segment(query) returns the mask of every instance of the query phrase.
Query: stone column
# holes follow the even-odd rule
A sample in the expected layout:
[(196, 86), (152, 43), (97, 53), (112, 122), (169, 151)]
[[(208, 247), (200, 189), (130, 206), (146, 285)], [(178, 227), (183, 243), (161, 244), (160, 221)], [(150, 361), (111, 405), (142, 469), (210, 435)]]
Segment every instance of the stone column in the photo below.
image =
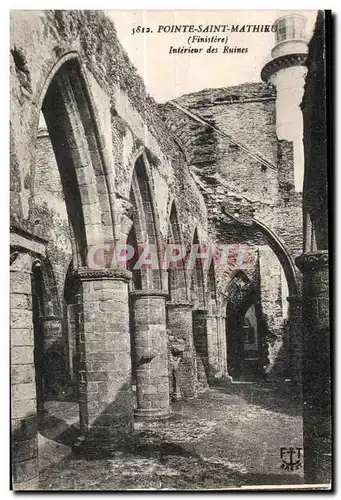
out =
[(290, 369), (289, 373), (292, 383), (301, 385), (302, 377), (302, 298), (298, 295), (294, 295), (287, 297), (289, 304), (289, 325), (290, 329), (289, 348), (289, 367)]
[(66, 379), (65, 347), (63, 338), (62, 317), (59, 317), (52, 314), (49, 314), (42, 318), (41, 317), (43, 334), (44, 350), (44, 375), (45, 391), (48, 396), (60, 396), (65, 385)]
[(219, 372), (223, 378), (228, 375), (227, 364), (227, 355), (226, 332), (226, 317), (221, 315), (217, 316), (218, 331), (219, 353)]
[(37, 416), (34, 356), (34, 335), (32, 309), (31, 268), (31, 258), (27, 255), (19, 255), (10, 271), (10, 291), (11, 351), (11, 419), (12, 477), (14, 490), (37, 490), (39, 486), (39, 480), (37, 430)]
[(184, 398), (196, 396), (196, 382), (197, 378), (196, 373), (196, 361), (193, 337), (192, 312), (192, 304), (185, 302), (167, 302), (167, 327), (176, 339), (180, 339), (184, 341), (184, 349), (177, 373), (181, 395)]
[(328, 251), (322, 250), (303, 254), (295, 260), (303, 275), (302, 313), (303, 323), (303, 360), (302, 381), (303, 403), (304, 464), (305, 484), (327, 483), (331, 481), (331, 400), (330, 379), (331, 375), (330, 364), (329, 292)]
[(117, 445), (124, 444), (131, 434), (133, 425), (133, 409), (131, 379), (130, 335), (129, 326), (128, 283), (132, 274), (126, 270), (102, 269), (97, 270), (84, 268), (80, 268), (74, 272), (80, 283), (78, 293), (78, 314), (76, 314), (76, 341), (78, 353), (80, 426), (84, 438), (78, 443), (80, 450), (84, 449), (88, 453), (113, 450)]
[(208, 311), (205, 309), (197, 309), (193, 311), (193, 335), (195, 348), (196, 352), (197, 366), (197, 371), (198, 383), (200, 388), (208, 388), (208, 375), (209, 371), (208, 362), (207, 331), (207, 317)]
[(216, 315), (207, 315), (207, 345), (208, 367), (208, 373), (210, 378), (214, 379), (217, 374), (219, 374), (219, 359), (220, 349), (218, 333), (218, 321)]
[(167, 343), (165, 301), (167, 293), (162, 291), (151, 290), (137, 290), (130, 292), (132, 307), (132, 321), (133, 333), (135, 341), (137, 406), (135, 416), (140, 419), (149, 420), (163, 418), (167, 418), (170, 414), (168, 368)]

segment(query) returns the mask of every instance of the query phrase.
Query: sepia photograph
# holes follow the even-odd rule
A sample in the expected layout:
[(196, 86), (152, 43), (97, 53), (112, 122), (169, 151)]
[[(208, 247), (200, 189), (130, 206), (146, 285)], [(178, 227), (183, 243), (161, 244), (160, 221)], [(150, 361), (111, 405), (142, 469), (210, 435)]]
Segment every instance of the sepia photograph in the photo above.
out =
[(9, 490), (19, 491), (267, 491), (332, 490), (332, 460), (331, 348), (328, 232), (331, 164), (331, 10), (216, 10), (11, 10), (9, 14), (10, 138), (10, 438)]

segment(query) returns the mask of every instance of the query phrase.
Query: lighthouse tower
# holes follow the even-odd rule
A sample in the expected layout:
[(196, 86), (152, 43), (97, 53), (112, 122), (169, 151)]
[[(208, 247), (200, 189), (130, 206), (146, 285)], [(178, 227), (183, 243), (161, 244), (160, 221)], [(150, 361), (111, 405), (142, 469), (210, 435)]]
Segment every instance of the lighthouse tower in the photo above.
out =
[(304, 160), (303, 141), (303, 118), (300, 106), (303, 96), (306, 71), (305, 63), (308, 50), (307, 40), (305, 31), (306, 19), (302, 14), (296, 11), (283, 11), (275, 20), (276, 31), (275, 36), (275, 44), (268, 59), (261, 72), (262, 81), (272, 83), (276, 88), (276, 131), (278, 140), (286, 140), (293, 143), (294, 157), (294, 175), (295, 191), (302, 191), (303, 185)]

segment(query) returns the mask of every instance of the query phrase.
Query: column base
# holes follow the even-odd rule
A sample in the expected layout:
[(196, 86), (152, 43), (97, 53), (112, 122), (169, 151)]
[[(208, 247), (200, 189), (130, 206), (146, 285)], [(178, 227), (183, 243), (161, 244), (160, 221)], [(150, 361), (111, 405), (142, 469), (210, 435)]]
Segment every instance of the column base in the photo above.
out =
[(161, 410), (159, 409), (139, 409), (139, 408), (134, 410), (134, 416), (136, 420), (155, 420), (166, 419), (170, 418), (171, 414), (171, 410), (169, 408)]

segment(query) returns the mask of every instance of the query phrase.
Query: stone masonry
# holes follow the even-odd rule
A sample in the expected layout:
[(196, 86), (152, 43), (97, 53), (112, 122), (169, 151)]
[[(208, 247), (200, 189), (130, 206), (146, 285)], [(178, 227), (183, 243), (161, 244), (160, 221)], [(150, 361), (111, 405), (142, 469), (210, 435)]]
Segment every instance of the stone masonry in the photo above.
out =
[[(12, 11), (11, 16), (11, 111), (10, 115), (11, 147), (11, 297), (12, 477), (14, 490), (37, 489), (39, 477), (37, 435), (45, 400), (73, 397), (78, 400), (81, 437), (74, 446), (88, 454), (109, 453), (130, 440), (134, 419), (151, 420), (171, 416), (171, 400), (193, 398), (217, 379), (231, 380), (233, 364), (243, 367), (252, 363), (266, 367), (266, 377), (290, 377), (294, 385), (300, 382), (301, 313), (299, 299), (294, 314), (294, 299), (301, 293), (300, 272), (293, 262), (302, 249), (302, 195), (293, 188), (293, 144), (277, 139), (275, 119), (276, 91), (270, 84), (257, 83), (228, 88), (206, 90), (160, 105), (148, 93), (118, 40), (115, 27), (106, 15), (99, 11), (45, 11)], [(161, 264), (160, 250), (170, 243), (183, 243), (189, 248), (196, 245), (200, 254), (194, 268), (179, 265), (170, 271), (134, 268), (135, 261), (112, 267), (115, 247), (128, 243), (139, 249), (148, 244), (156, 251), (149, 257)], [(251, 307), (255, 312), (258, 334), (253, 359), (245, 345), (244, 316)], [(209, 261), (209, 246), (229, 248), (223, 262)], [(51, 355), (57, 368), (50, 371), (53, 391), (48, 390), (48, 374), (42, 368)], [(35, 261), (39, 261), (39, 295), (35, 287)], [(41, 360), (37, 361), (37, 341), (42, 345)]]

